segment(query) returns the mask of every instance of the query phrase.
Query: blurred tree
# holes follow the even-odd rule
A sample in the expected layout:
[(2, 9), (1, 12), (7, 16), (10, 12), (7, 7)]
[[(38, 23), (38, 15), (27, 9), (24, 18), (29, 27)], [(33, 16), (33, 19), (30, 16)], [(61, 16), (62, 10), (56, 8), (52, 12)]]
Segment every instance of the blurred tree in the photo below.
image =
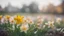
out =
[(12, 5), (10, 4), (12, 3), (8, 3), (7, 7), (6, 5), (4, 9), (5, 11), (6, 12), (11, 12)]
[(0, 4), (0, 8), (3, 8), (1, 6)]
[(21, 12), (26, 12), (27, 5), (25, 4), (24, 3), (22, 9), (21, 7)]
[(63, 13), (64, 15), (64, 0), (62, 0), (62, 5)]
[(56, 7), (56, 10), (58, 14), (61, 14), (62, 12), (62, 5), (60, 5)]
[(0, 4), (0, 12), (2, 12), (2, 8)]
[(8, 12), (19, 12), (20, 11), (18, 7), (15, 7), (10, 4), (12, 3), (7, 3), (9, 4), (5, 7), (5, 11)]
[(29, 6), (30, 12), (33, 13), (38, 12), (38, 4), (34, 2), (32, 2)]
[(55, 6), (54, 5), (50, 3), (48, 6), (48, 13), (54, 13), (55, 11)]

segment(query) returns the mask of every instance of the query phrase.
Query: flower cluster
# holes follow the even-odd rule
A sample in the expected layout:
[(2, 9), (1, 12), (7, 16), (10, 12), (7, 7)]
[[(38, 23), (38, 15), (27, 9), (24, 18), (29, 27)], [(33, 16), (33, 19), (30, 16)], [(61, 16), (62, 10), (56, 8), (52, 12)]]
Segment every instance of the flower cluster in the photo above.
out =
[[(33, 31), (36, 32), (35, 34), (37, 33), (38, 30), (42, 31), (41, 30), (45, 30), (47, 28), (47, 31), (49, 29), (55, 30), (55, 29), (64, 27), (63, 25), (64, 25), (63, 21), (64, 22), (64, 20), (61, 19), (61, 18), (56, 18), (56, 19), (54, 19), (53, 20), (51, 19), (51, 20), (47, 20), (41, 16), (39, 16), (33, 19), (33, 18), (30, 17), (25, 17), (26, 16), (16, 15), (16, 16), (10, 16), (10, 15), (2, 16), (2, 15), (0, 15), (0, 26), (2, 24), (3, 25), (3, 24), (6, 24), (7, 25), (7, 29), (10, 29), (10, 30), (15, 31), (15, 30), (19, 29), (20, 32), (25, 32), (25, 33), (28, 33), (28, 32), (33, 32)], [(13, 27), (11, 28), (11, 27)], [(11, 25), (12, 25), (12, 26)], [(11, 27), (10, 26), (11, 26)], [(5, 27), (4, 28), (5, 28)], [(36, 31), (35, 31), (36, 30)]]

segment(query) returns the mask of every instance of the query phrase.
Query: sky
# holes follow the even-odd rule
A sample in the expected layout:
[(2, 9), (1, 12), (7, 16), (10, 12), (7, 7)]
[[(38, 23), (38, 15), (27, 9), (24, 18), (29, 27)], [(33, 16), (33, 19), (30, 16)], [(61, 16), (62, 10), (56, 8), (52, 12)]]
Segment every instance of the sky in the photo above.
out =
[(0, 0), (0, 6), (1, 4), (3, 8), (9, 4), (7, 3), (11, 3), (12, 6), (19, 7), (19, 8), (22, 7), (23, 4), (27, 4), (28, 5), (32, 2), (34, 1), (35, 2), (39, 5), (39, 8), (45, 6), (49, 5), (51, 3), (56, 6), (60, 4), (62, 2), (59, 0)]

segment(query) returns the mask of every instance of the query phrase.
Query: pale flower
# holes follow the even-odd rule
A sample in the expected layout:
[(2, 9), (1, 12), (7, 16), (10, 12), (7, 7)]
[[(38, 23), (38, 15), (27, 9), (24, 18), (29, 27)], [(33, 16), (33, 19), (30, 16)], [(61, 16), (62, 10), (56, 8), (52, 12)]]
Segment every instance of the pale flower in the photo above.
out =
[(61, 21), (61, 18), (57, 18), (56, 21), (59, 25)]
[(48, 26), (51, 28), (54, 28), (54, 21), (48, 21), (48, 25), (49, 24)]
[(5, 15), (5, 17), (8, 21), (11, 17), (10, 15)]
[(37, 22), (38, 23), (42, 24), (44, 20), (42, 19), (38, 19)]
[(47, 25), (43, 25), (43, 30), (46, 26)]
[(42, 29), (42, 25), (38, 23), (37, 25), (36, 23), (36, 28), (41, 29)]
[(22, 25), (20, 28), (22, 32), (23, 31), (26, 32), (29, 28), (28, 24), (24, 24), (26, 25)]
[(31, 20), (27, 22), (30, 24), (34, 24), (35, 23)]
[(45, 23), (45, 25), (48, 25), (48, 23)]
[(45, 19), (41, 16), (38, 16), (36, 20), (38, 21), (36, 22), (42, 24), (44, 20)]
[(10, 24), (15, 24), (14, 17), (11, 17), (10, 20)]
[(10, 20), (11, 25), (12, 24), (15, 24), (15, 21), (14, 20)]
[(27, 21), (29, 20), (24, 19), (23, 21), (23, 25), (25, 23), (29, 23)]
[(9, 23), (7, 22), (11, 20), (7, 20), (5, 16), (3, 18), (3, 22), (5, 23)]
[(41, 16), (37, 16), (37, 19), (41, 19), (43, 17)]
[(26, 20), (28, 20), (28, 21), (32, 19), (29, 17), (27, 17)]
[(34, 24), (33, 20), (31, 19), (33, 18), (27, 17), (26, 20), (28, 24)]

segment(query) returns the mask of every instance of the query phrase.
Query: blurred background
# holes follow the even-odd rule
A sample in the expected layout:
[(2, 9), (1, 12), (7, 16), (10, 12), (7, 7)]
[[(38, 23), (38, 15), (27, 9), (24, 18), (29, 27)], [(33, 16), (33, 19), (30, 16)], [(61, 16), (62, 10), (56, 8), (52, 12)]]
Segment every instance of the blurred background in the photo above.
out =
[(26, 16), (35, 16), (33, 17), (38, 16), (40, 16), (38, 15), (48, 17), (52, 17), (52, 14), (55, 18), (56, 17), (64, 18), (64, 0), (0, 0), (0, 15), (14, 15), (18, 14)]

